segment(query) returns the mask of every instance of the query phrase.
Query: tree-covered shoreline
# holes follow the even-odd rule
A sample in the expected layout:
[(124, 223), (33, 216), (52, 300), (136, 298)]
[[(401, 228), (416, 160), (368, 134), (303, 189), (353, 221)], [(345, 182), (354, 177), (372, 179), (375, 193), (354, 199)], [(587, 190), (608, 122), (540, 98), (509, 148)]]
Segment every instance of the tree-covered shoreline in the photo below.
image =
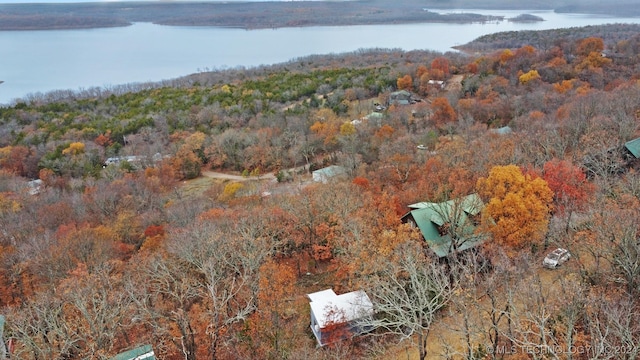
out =
[(335, 26), (437, 22), (479, 22), (495, 20), (497, 17), (474, 14), (472, 10), (460, 13), (438, 13), (439, 9), (514, 9), (530, 10), (541, 9), (561, 9), (566, 12), (573, 10), (586, 13), (617, 14), (628, 16), (640, 16), (634, 4), (618, 4), (609, 12), (599, 4), (567, 0), (555, 3), (542, 1), (538, 3), (495, 1), (480, 5), (470, 1), (429, 1), (407, 0), (390, 2), (381, 0), (364, 1), (315, 1), (231, 3), (213, 2), (122, 2), (45, 4), (41, 3), (17, 4), (0, 4), (0, 30), (42, 30), (124, 26), (137, 22), (151, 22), (162, 25), (235, 27), (249, 29), (313, 26)]
[(528, 45), (543, 49), (548, 49), (564, 41), (574, 41), (578, 39), (589, 37), (595, 37), (602, 38), (607, 45), (613, 45), (622, 40), (633, 37), (640, 32), (640, 24), (608, 24), (604, 25), (594, 25), (582, 27), (576, 27), (535, 31), (531, 30), (500, 32), (482, 36), (464, 45), (454, 46), (455, 49), (471, 53), (476, 52), (489, 52), (504, 49), (510, 49), (517, 48)]

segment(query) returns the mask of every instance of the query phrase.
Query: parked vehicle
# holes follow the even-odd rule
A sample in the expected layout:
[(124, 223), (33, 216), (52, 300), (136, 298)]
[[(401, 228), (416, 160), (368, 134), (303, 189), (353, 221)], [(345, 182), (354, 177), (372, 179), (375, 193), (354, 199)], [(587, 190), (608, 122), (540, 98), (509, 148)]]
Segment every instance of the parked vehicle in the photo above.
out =
[(561, 265), (565, 262), (570, 259), (571, 255), (567, 249), (557, 248), (546, 256), (543, 262), (544, 267), (552, 269), (557, 267)]

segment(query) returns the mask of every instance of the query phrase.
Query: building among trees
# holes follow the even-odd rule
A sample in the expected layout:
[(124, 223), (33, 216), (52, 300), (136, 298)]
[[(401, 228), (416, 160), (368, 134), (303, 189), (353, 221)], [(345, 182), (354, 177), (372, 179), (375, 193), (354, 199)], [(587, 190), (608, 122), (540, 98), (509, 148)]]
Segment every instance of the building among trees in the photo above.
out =
[(640, 138), (638, 138), (628, 141), (624, 144), (624, 148), (626, 149), (627, 153), (625, 154), (627, 159), (629, 163), (637, 163), (640, 158)]
[(465, 250), (476, 246), (485, 239), (485, 235), (476, 233), (476, 227), (479, 223), (480, 213), (483, 207), (483, 202), (477, 194), (472, 194), (465, 197), (438, 203), (424, 202), (408, 205), (412, 210), (403, 216), (402, 221), (418, 228), (432, 251), (439, 257), (445, 257), (451, 253)]
[(312, 178), (314, 182), (327, 183), (331, 179), (342, 176), (346, 174), (346, 170), (344, 167), (333, 165), (320, 169), (316, 170), (312, 172)]
[(389, 104), (407, 105), (410, 103), (411, 99), (411, 94), (409, 91), (405, 90), (401, 90), (394, 92), (389, 95)]
[(311, 329), (317, 340), (318, 346), (323, 346), (333, 342), (345, 339), (366, 332), (370, 330), (367, 326), (363, 326), (360, 321), (368, 318), (374, 315), (373, 305), (369, 297), (364, 291), (360, 290), (338, 295), (331, 288), (306, 295), (310, 301), (310, 307)]
[(156, 360), (155, 354), (153, 350), (151, 345), (144, 345), (133, 349), (119, 354), (109, 360)]
[(35, 179), (28, 182), (26, 187), (27, 191), (30, 195), (35, 195), (39, 194), (42, 190), (44, 186), (44, 184), (43, 180), (39, 179)]
[(417, 102), (422, 101), (414, 97), (412, 93), (406, 90), (397, 90), (399, 91), (392, 92), (389, 96), (387, 105), (407, 105), (414, 104)]

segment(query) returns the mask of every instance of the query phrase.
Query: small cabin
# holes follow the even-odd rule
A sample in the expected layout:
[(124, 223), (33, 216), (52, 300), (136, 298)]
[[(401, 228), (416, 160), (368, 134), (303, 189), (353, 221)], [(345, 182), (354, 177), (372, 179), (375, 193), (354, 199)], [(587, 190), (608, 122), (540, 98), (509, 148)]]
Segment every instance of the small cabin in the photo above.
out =
[(409, 91), (403, 90), (398, 90), (400, 91), (392, 92), (389, 96), (389, 105), (395, 104), (398, 105), (408, 105), (411, 103), (412, 99), (412, 95)]
[(317, 341), (318, 346), (322, 346), (367, 332), (371, 330), (370, 326), (365, 325), (362, 321), (374, 315), (373, 305), (369, 297), (364, 291), (360, 290), (338, 295), (331, 289), (327, 289), (307, 295), (310, 301), (310, 307), (311, 329)]
[(26, 188), (27, 188), (27, 192), (31, 195), (35, 195), (40, 194), (44, 186), (44, 184), (43, 180), (39, 179), (35, 179), (28, 182)]
[(136, 163), (142, 160), (142, 157), (136, 156), (121, 156), (119, 157), (111, 157), (107, 158), (103, 164), (103, 167), (106, 167), (110, 165), (118, 165), (122, 162)]
[(312, 178), (314, 182), (328, 183), (331, 180), (346, 175), (346, 170), (344, 167), (333, 165), (320, 169), (316, 170), (312, 172)]
[(441, 80), (428, 80), (428, 85), (441, 90), (445, 89), (445, 82)]

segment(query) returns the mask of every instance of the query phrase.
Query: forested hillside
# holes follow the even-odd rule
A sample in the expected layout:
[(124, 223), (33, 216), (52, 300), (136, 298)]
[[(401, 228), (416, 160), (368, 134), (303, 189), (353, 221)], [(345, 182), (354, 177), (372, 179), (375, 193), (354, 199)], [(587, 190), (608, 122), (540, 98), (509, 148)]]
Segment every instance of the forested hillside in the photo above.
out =
[(485, 52), (508, 48), (516, 48), (528, 45), (547, 50), (554, 46), (561, 46), (560, 42), (569, 42), (574, 43), (578, 40), (588, 37), (597, 37), (602, 39), (607, 47), (616, 47), (618, 43), (634, 38), (640, 31), (640, 26), (637, 24), (610, 24), (606, 25), (600, 25), (536, 31), (515, 31), (495, 33), (482, 36), (467, 44), (455, 47), (461, 50), (472, 52), (474, 51)]
[[(151, 344), (159, 359), (281, 359), (510, 358), (636, 359), (640, 354), (640, 261), (640, 177), (633, 140), (640, 137), (640, 34), (631, 32), (616, 40), (594, 36), (560, 38), (544, 47), (525, 44), (474, 55), (377, 49), (346, 54), (308, 57), (272, 66), (201, 73), (167, 82), (33, 96), (0, 111), (0, 313), (6, 317), (5, 338), (12, 341), (12, 359), (105, 359), (142, 344)], [(330, 345), (318, 348), (310, 327), (309, 294), (329, 288), (340, 294), (364, 289), (377, 313), (361, 325), (370, 332), (353, 338), (340, 326), (341, 313), (335, 315)], [(443, 257), (436, 254), (418, 229), (401, 220), (409, 211), (439, 203), (468, 212), (465, 220), (453, 219), (455, 210), (430, 217), (438, 235), (452, 240)], [(568, 249), (572, 258), (555, 270), (541, 266), (546, 254), (558, 247)], [(341, 166), (344, 176), (316, 182), (310, 172), (332, 165)], [(475, 193), (484, 205), (476, 213), (458, 200)], [(470, 236), (480, 240), (475, 246), (464, 243)]]

